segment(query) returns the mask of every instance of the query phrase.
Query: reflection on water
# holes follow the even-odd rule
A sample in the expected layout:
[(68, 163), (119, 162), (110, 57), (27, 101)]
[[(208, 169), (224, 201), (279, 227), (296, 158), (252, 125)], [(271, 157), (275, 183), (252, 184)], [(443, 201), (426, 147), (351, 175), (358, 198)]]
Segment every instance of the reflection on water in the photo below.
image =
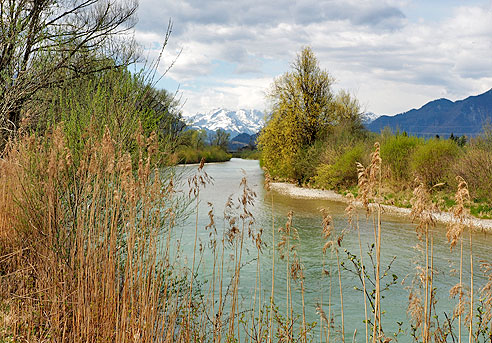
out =
[[(263, 173), (257, 161), (233, 159), (229, 162), (205, 165), (205, 171), (214, 178), (214, 183), (201, 190), (198, 217), (199, 237), (203, 244), (208, 241), (208, 233), (203, 229), (209, 222), (209, 202), (213, 204), (217, 229), (222, 233), (227, 226), (222, 217), (227, 200), (231, 194), (234, 201), (240, 196), (240, 181), (244, 177), (257, 196), (252, 212), (256, 221), (256, 226), (264, 229), (263, 240), (267, 245), (261, 258), (261, 281), (265, 299), (269, 299), (271, 285), (272, 263), (272, 225), (276, 230), (285, 224), (287, 214), (291, 209), (294, 213), (293, 226), (298, 230), (301, 243), (297, 249), (305, 271), (306, 313), (309, 322), (317, 321), (316, 304), (322, 301), (327, 305), (331, 287), (331, 307), (335, 316), (336, 326), (340, 325), (340, 307), (336, 259), (328, 253), (327, 269), (331, 271), (332, 278), (322, 277), (323, 243), (320, 210), (324, 207), (333, 218), (336, 232), (349, 228), (344, 214), (345, 204), (321, 200), (296, 199), (273, 192), (266, 192), (263, 187)], [(419, 243), (415, 233), (415, 225), (403, 218), (384, 215), (382, 226), (382, 245), (381, 258), (385, 267), (396, 257), (383, 282), (391, 280), (393, 274), (398, 276), (397, 283), (383, 293), (382, 307), (383, 311), (383, 328), (388, 336), (397, 330), (397, 321), (404, 322), (403, 326), (407, 331), (410, 325), (406, 313), (408, 292), (420, 254), (416, 247)], [(439, 301), (437, 305), (438, 313), (444, 311), (450, 315), (456, 302), (449, 299), (449, 289), (458, 282), (458, 276), (450, 270), (459, 268), (459, 250), (451, 252), (445, 236), (445, 226), (439, 226), (434, 229), (434, 267), (437, 272), (434, 279)], [(364, 309), (362, 293), (354, 288), (363, 286), (357, 276), (342, 269), (342, 282), (346, 336), (352, 338), (354, 330), (358, 331), (359, 342), (365, 340)], [(485, 281), (478, 271), (479, 261), (489, 259), (492, 236), (481, 233), (473, 236), (473, 245), (476, 291)], [(366, 218), (364, 211), (358, 211), (358, 215), (364, 262), (370, 270), (369, 246), (374, 242), (374, 232), (372, 218)], [(249, 305), (248, 301), (254, 291), (256, 272), (255, 262), (245, 266), (241, 274), (241, 293), (245, 306)], [(280, 308), (284, 308), (286, 289), (285, 262), (277, 260), (275, 267), (275, 301)], [(190, 254), (193, 248), (195, 218), (193, 213), (180, 227), (179, 235), (181, 239), (183, 252)], [(339, 252), (346, 266), (350, 266), (345, 250), (359, 256), (359, 243), (357, 231), (346, 232)], [(245, 243), (246, 252), (245, 261), (256, 259), (256, 250), (248, 239)], [(210, 267), (207, 263), (208, 256), (205, 251), (200, 277), (206, 279), (211, 277)], [(469, 257), (464, 264), (464, 282), (469, 284)], [(300, 296), (294, 296), (295, 307), (300, 308)], [(194, 171), (197, 166), (184, 166), (184, 170)], [(408, 335), (400, 341), (410, 341)], [(277, 243), (280, 234), (275, 231)], [(273, 200), (273, 218), (272, 213), (272, 196)]]

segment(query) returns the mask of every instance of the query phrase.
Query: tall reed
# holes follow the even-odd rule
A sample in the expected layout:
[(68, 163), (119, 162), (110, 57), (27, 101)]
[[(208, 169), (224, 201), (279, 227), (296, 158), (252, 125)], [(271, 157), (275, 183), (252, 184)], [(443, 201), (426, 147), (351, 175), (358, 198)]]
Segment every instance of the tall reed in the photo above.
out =
[[(432, 309), (434, 302), (434, 294), (433, 281), (434, 277), (433, 260), (433, 236), (431, 228), (435, 227), (435, 220), (432, 213), (436, 211), (436, 207), (432, 203), (429, 191), (423, 182), (417, 179), (418, 186), (414, 189), (412, 201), (412, 213), (411, 211), (412, 220), (418, 223), (416, 230), (418, 240), (425, 243), (423, 250), (425, 263), (424, 267), (418, 267), (417, 282), (417, 290), (412, 290), (409, 298), (410, 300), (408, 311), (414, 320), (415, 324), (415, 329), (421, 328), (421, 337), (424, 343), (430, 341), (431, 337), (430, 331), (432, 314)], [(418, 297), (420, 288), (424, 293), (423, 298), (424, 304), (422, 309), (421, 301)]]
[(352, 193), (347, 194), (348, 204), (345, 210), (349, 226), (349, 227), (353, 228), (355, 224), (357, 231), (358, 237), (359, 250), (361, 266), (361, 275), (363, 290), (362, 288), (362, 293), (364, 304), (364, 313), (365, 333), (366, 343), (368, 343), (369, 339), (369, 331), (368, 324), (369, 326), (367, 307), (367, 300), (366, 293), (367, 295), (366, 280), (366, 274), (363, 256), (361, 237), (360, 231), (358, 213), (357, 216), (356, 221), (354, 224), (353, 218), (355, 210), (355, 199)]
[(162, 228), (167, 228), (174, 211), (165, 180), (161, 180), (159, 171), (155, 168), (156, 136), (143, 137), (137, 130), (135, 137), (138, 153), (135, 161), (113, 141), (108, 129), (99, 140), (96, 135), (86, 140), (82, 156), (75, 164), (62, 129), (59, 127), (45, 138), (30, 136), (23, 137), (12, 143), (0, 165), (1, 203), (0, 224), (0, 253), (2, 274), (2, 293), (0, 301), (9, 306), (10, 318), (6, 335), (17, 341), (50, 340), (60, 342), (87, 341), (112, 341), (119, 342), (133, 340), (149, 342), (165, 335), (165, 315), (166, 301), (161, 295), (161, 285), (166, 277), (165, 262), (160, 257)]
[[(271, 214), (272, 224), (271, 228), (272, 232), (272, 245), (273, 249), (272, 249), (272, 274), (271, 276), (272, 280), (271, 285), (270, 304), (269, 313), (268, 336), (268, 342), (271, 343), (273, 336), (273, 311), (274, 303), (275, 281), (275, 252), (276, 248), (275, 239), (275, 227), (274, 204), (274, 200), (273, 193), (270, 193), (271, 201)], [(267, 191), (271, 191), (271, 185), (270, 187), (271, 179), (270, 175), (266, 172), (265, 179), (265, 188)]]
[(374, 151), (371, 155), (371, 164), (366, 169), (362, 164), (357, 163), (359, 193), (358, 198), (360, 199), (368, 214), (371, 212), (370, 200), (375, 202), (377, 212), (373, 217), (374, 225), (374, 242), (376, 253), (375, 293), (374, 306), (374, 319), (372, 336), (374, 342), (378, 341), (382, 337), (381, 320), (381, 288), (380, 284), (381, 274), (381, 233), (382, 229), (381, 224), (381, 211), (382, 213), (380, 194), (381, 196), (381, 177), (382, 179), (381, 168), (380, 146), (377, 141), (374, 145)]
[(455, 197), (456, 204), (452, 209), (453, 221), (448, 225), (448, 229), (446, 234), (452, 250), (459, 241), (460, 245), (460, 260), (459, 283), (450, 290), (450, 296), (459, 295), (458, 303), (455, 314), (458, 318), (458, 338), (461, 343), (462, 332), (461, 328), (463, 324), (462, 317), (464, 310), (463, 260), (463, 232), (467, 226), (469, 230), (470, 264), (470, 292), (469, 301), (470, 299), (469, 313), (465, 320), (468, 321), (469, 342), (472, 342), (473, 336), (473, 280), (474, 276), (473, 271), (472, 233), (472, 228), (469, 211), (465, 205), (470, 202), (470, 196), (467, 183), (462, 177), (458, 176), (456, 178), (458, 185)]

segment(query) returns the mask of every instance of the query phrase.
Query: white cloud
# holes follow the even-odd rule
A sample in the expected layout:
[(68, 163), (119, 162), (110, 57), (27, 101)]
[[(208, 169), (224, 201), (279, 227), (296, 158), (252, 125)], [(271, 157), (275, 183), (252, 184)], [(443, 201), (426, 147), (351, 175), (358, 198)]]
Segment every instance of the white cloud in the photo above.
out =
[(274, 80), (271, 78), (258, 78), (254, 79), (227, 79), (221, 85), (211, 88), (201, 89), (197, 90), (187, 89), (183, 90), (183, 97), (186, 101), (184, 108), (185, 114), (191, 115), (200, 112), (205, 112), (211, 109), (219, 107), (223, 107), (234, 110), (243, 109), (254, 109), (265, 110), (265, 96), (270, 84)]
[[(227, 2), (195, 0), (167, 1), (143, 0), (139, 14), (141, 18), (136, 38), (151, 50), (151, 55), (157, 56), (159, 39), (162, 35), (162, 24), (172, 17), (174, 21), (174, 32), (163, 59), (168, 64), (181, 48), (181, 55), (167, 76), (183, 85), (183, 97), (187, 99), (185, 111), (204, 111), (221, 106), (235, 108), (243, 107), (265, 109), (264, 90), (279, 71), (267, 69), (265, 62), (275, 60), (288, 66), (302, 46), (310, 45), (317, 55), (321, 65), (332, 73), (338, 81), (337, 86), (353, 90), (369, 111), (390, 114), (404, 111), (438, 97), (461, 98), (492, 88), (492, 60), (489, 55), (492, 50), (492, 6), (482, 1), (480, 6), (460, 6), (451, 11), (449, 17), (416, 20), (404, 15), (408, 8), (418, 6), (412, 1), (400, 0), (378, 1), (373, 0), (325, 1), (306, 0), (293, 2), (286, 0), (269, 1), (257, 0)], [(167, 67), (164, 62), (160, 72)]]

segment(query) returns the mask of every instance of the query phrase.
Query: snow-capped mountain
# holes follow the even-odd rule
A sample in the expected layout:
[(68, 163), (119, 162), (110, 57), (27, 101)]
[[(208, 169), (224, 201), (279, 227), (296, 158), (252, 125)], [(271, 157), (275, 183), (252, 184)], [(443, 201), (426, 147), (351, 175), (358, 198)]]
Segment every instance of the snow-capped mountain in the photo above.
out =
[(367, 124), (366, 125), (371, 123), (382, 115), (378, 114), (376, 114), (372, 112), (366, 112), (361, 115), (361, 117), (363, 124)]
[(229, 133), (231, 138), (232, 138), (242, 133), (246, 133), (250, 135), (255, 134), (264, 126), (264, 115), (261, 111), (255, 110), (247, 110), (243, 109), (234, 111), (219, 108), (206, 113), (199, 113), (195, 115), (186, 117), (187, 124), (193, 128), (204, 129), (208, 131), (214, 131), (221, 129)]

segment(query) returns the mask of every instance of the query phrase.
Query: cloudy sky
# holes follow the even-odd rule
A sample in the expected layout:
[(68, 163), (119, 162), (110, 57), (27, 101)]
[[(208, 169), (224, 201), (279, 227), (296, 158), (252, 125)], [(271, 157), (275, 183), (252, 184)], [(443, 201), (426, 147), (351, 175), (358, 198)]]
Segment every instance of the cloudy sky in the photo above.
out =
[(433, 99), (445, 97), (454, 101), (492, 89), (492, 1), (468, 0), (200, 0), (140, 0), (135, 36), (144, 48), (144, 54), (154, 59), (158, 54), (170, 18), (173, 22), (173, 31), (159, 70), (163, 73), (177, 54), (182, 51), (174, 65), (157, 86), (173, 91), (179, 88), (185, 114), (204, 112), (220, 107), (232, 109), (249, 108), (265, 110), (269, 107), (264, 96), (274, 78), (289, 70), (289, 65), (303, 46), (310, 46), (318, 57), (321, 67), (329, 71), (336, 80), (335, 89), (346, 89), (357, 97), (365, 110), (381, 114), (394, 114), (418, 107)]

